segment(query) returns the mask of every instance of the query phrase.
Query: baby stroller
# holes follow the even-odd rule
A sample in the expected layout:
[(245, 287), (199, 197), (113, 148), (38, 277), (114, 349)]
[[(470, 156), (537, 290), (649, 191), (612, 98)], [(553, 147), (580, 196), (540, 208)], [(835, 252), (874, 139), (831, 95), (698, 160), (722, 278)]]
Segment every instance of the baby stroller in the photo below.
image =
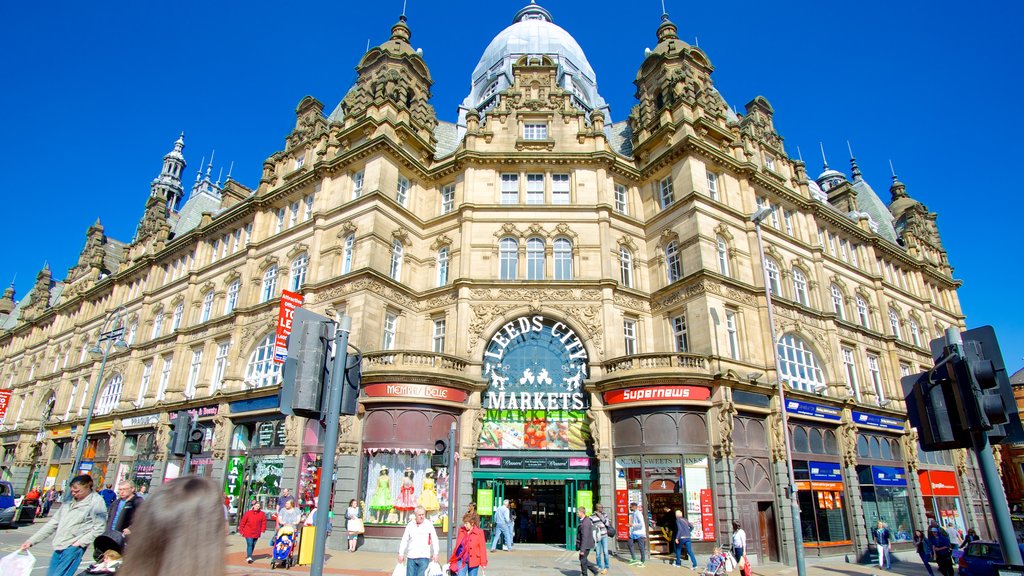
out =
[(294, 552), (297, 548), (298, 538), (299, 536), (294, 527), (289, 525), (285, 525), (278, 529), (274, 541), (271, 562), (271, 570), (280, 567), (287, 569), (295, 564)]

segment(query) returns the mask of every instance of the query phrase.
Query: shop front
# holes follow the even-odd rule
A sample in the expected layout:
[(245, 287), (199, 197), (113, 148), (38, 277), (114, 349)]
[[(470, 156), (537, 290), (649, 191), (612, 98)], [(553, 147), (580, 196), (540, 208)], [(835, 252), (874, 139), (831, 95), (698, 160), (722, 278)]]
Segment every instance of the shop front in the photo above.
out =
[(237, 514), (249, 508), (257, 500), (268, 514), (276, 510), (283, 483), (285, 458), (283, 451), (286, 436), (285, 421), (282, 414), (243, 418), (234, 422), (231, 439), (227, 469), (225, 493), (229, 496), (229, 512)]
[[(730, 434), (734, 450), (734, 459), (722, 458), (723, 468), (718, 473), (733, 480), (733, 491), (732, 500), (736, 508), (735, 516), (747, 534), (747, 554), (755, 563), (776, 562), (780, 560), (780, 548), (779, 505), (776, 498), (776, 481), (772, 473), (771, 452), (769, 446), (769, 430), (766, 416), (770, 413), (771, 399), (764, 394), (732, 389), (732, 397), (739, 411), (732, 419), (733, 426)], [(728, 533), (731, 529), (724, 519), (720, 519), (720, 529)]]
[[(914, 525), (911, 513), (910, 495), (900, 439), (896, 435), (859, 429), (857, 440), (858, 464), (856, 468), (860, 488), (865, 524), (868, 534), (873, 534), (880, 520), (886, 524), (893, 536), (894, 550), (910, 549), (910, 546), (901, 544), (912, 543)], [(895, 420), (869, 422), (874, 426), (903, 431), (903, 422)], [(864, 423), (872, 416), (854, 411), (853, 416), (855, 422)]]
[(583, 383), (588, 373), (588, 356), (585, 346), (573, 329), (556, 319), (534, 314), (515, 318), (498, 328), (485, 346), (482, 360), (487, 386), (482, 399), (483, 417), (472, 474), (474, 491), (473, 498), (488, 536), (494, 533), (494, 513), (504, 500), (510, 500), (515, 542), (542, 542), (574, 549), (578, 518), (574, 512), (577, 506), (584, 506), (591, 512), (598, 496), (595, 492), (596, 481), (590, 428), (586, 413), (590, 405), (589, 393), (583, 392)]
[(151, 487), (154, 468), (158, 451), (157, 447), (155, 427), (160, 419), (157, 415), (149, 415), (124, 419), (120, 422), (124, 438), (117, 473), (117, 480), (127, 480), (133, 483), (138, 491), (148, 491)]
[[(706, 407), (711, 395), (710, 388), (693, 386), (646, 386), (605, 392), (603, 397), (606, 408), (611, 412), (614, 459), (615, 520), (618, 542), (625, 542), (630, 532), (629, 507), (635, 503), (648, 519), (648, 540), (653, 552), (669, 553), (671, 547), (669, 535), (674, 527), (676, 510), (682, 511), (694, 528), (693, 543), (715, 542), (714, 499)], [(699, 554), (706, 553), (709, 546), (699, 545), (695, 547)]]
[(921, 469), (918, 473), (927, 520), (934, 520), (948, 532), (953, 539), (961, 540), (966, 533), (965, 523), (960, 491), (955, 471), (949, 470)]

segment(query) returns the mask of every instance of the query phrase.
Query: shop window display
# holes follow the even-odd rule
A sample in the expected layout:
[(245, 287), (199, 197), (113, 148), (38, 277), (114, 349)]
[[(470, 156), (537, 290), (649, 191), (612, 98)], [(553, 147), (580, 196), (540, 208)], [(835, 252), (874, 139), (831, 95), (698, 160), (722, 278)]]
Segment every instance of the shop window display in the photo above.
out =
[(447, 470), (442, 468), (436, 471), (430, 467), (431, 452), (423, 450), (401, 450), (389, 451), (367, 450), (365, 469), (367, 473), (365, 498), (363, 505), (367, 524), (390, 525), (403, 525), (412, 519), (412, 513), (416, 506), (423, 506), (428, 520), (439, 525), (447, 512), (448, 497), (447, 492)]
[(682, 510), (694, 528), (693, 541), (714, 541), (713, 503), (711, 494), (709, 461), (707, 455), (658, 455), (654, 456), (624, 456), (616, 459), (616, 529), (622, 540), (629, 534), (628, 506), (634, 502), (647, 512), (652, 521), (651, 529), (655, 531), (670, 530), (674, 527), (674, 510)]
[(883, 521), (888, 525), (895, 542), (908, 542), (912, 540), (912, 527), (905, 469), (897, 467), (859, 465), (857, 469), (863, 502), (866, 525), (870, 527), (876, 526), (878, 521)]
[(840, 468), (837, 463), (798, 461), (794, 460), (793, 465), (797, 488), (803, 539), (806, 545), (825, 546), (852, 544), (847, 525), (845, 496)]

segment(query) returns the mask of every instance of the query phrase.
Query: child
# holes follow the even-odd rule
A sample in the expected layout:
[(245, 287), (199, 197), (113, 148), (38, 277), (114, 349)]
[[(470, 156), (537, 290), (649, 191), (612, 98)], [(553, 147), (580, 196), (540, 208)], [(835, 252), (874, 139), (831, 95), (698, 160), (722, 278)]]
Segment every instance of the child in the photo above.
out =
[(111, 574), (115, 573), (122, 562), (122, 555), (116, 550), (111, 549), (104, 552), (99, 563), (91, 565), (84, 572), (84, 574)]
[(712, 554), (709, 559), (707, 567), (705, 571), (705, 575), (714, 575), (724, 568), (725, 558), (725, 554), (720, 547), (715, 547)]

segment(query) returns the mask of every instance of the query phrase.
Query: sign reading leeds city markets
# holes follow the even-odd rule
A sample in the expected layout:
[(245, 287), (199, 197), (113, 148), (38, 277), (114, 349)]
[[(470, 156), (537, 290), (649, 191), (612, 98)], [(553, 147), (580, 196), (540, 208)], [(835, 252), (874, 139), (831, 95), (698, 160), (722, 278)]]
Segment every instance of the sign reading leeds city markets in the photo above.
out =
[(290, 334), (292, 330), (294, 310), (302, 305), (304, 301), (303, 295), (283, 289), (281, 296), (279, 311), (275, 337), (275, 349), (274, 362), (280, 364), (284, 363), (287, 357), (287, 338)]
[(583, 392), (583, 383), (588, 373), (588, 354), (581, 339), (572, 329), (562, 322), (538, 314), (514, 318), (499, 328), (486, 345), (483, 355), (483, 375), (488, 381), (488, 388), (483, 398), (485, 413), (479, 444), (479, 448), (535, 450), (539, 449), (584, 450), (591, 437), (585, 411), (590, 406), (589, 393)]

